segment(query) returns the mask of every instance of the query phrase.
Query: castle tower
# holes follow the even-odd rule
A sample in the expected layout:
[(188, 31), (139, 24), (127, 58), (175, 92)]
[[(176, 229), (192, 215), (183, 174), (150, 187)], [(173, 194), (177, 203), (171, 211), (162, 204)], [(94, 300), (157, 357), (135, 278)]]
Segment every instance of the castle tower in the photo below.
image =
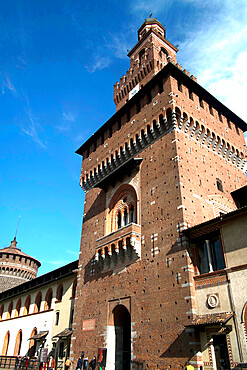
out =
[(17, 242), (15, 237), (10, 246), (2, 249), (0, 249), (0, 292), (2, 292), (16, 286), (21, 284), (29, 280), (36, 278), (38, 269), (40, 267), (41, 263), (37, 260), (29, 256), (21, 251), (21, 249), (17, 248)]
[(165, 39), (165, 29), (157, 20), (152, 18), (146, 20), (138, 31), (138, 43), (130, 52), (130, 69), (114, 87), (114, 99), (117, 111), (100, 129), (78, 149), (77, 153), (83, 156), (80, 183), (86, 194), (85, 199), (80, 252), (77, 294), (72, 342), (73, 359), (79, 358), (82, 349), (89, 357), (95, 355), (97, 348), (107, 348), (107, 370), (141, 368), (180, 369), (190, 359), (199, 370), (201, 360), (196, 332), (187, 326), (197, 313), (198, 308), (195, 302), (194, 268), (188, 248), (188, 242), (181, 232), (185, 229), (236, 209), (231, 192), (246, 184), (246, 153), (243, 133), (247, 125), (237, 116), (197, 83), (196, 79), (176, 63), (176, 48)]

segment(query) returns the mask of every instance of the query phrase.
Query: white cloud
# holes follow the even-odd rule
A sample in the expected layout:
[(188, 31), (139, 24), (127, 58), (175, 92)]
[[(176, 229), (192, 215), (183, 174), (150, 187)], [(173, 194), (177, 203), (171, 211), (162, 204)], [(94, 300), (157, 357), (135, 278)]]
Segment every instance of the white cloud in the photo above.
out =
[(103, 55), (98, 54), (94, 56), (92, 61), (90, 65), (87, 65), (85, 66), (87, 70), (89, 73), (93, 73), (98, 70), (102, 70), (107, 67), (109, 66), (110, 62), (110, 58), (108, 57), (103, 56)]
[(77, 258), (78, 258), (79, 254), (79, 251), (70, 250), (66, 250), (67, 253)]
[[(233, 3), (229, 0), (226, 0), (221, 4), (221, 8), (218, 14), (212, 14), (212, 17), (207, 16), (202, 24), (197, 24), (193, 30), (185, 34), (186, 40), (180, 44), (180, 51), (179, 55), (182, 60), (181, 64), (193, 74), (198, 77), (198, 83), (203, 86), (243, 119), (247, 120), (247, 114), (245, 108), (245, 88), (247, 85), (247, 25), (246, 21), (247, 13), (247, 4), (245, 0), (239, 0)], [(212, 9), (208, 9), (209, 13), (213, 11), (212, 2), (204, 4), (204, 9), (208, 5)], [(216, 0), (215, 5), (221, 3)], [(198, 7), (198, 2), (194, 1)]]
[(152, 2), (149, 1), (151, 0), (136, 0), (133, 4), (131, 1), (131, 9), (130, 7), (131, 12), (142, 16), (146, 18), (148, 18), (152, 13), (152, 17), (153, 17), (157, 18), (159, 14), (160, 14), (165, 10), (167, 11), (170, 6), (172, 5), (173, 1), (174, 0), (162, 0), (164, 1), (158, 0), (152, 0)]
[(62, 116), (62, 123), (60, 125), (56, 126), (57, 129), (61, 131), (68, 131), (71, 127), (71, 123), (75, 122), (76, 118), (76, 113), (69, 111), (63, 111)]
[(26, 111), (28, 118), (29, 121), (27, 127), (23, 127), (21, 128), (22, 132), (29, 136), (34, 142), (38, 143), (41, 147), (46, 148), (46, 144), (40, 139), (39, 134), (39, 130), (40, 126), (38, 122), (37, 118), (32, 111), (30, 107), (28, 107), (28, 109)]
[(67, 112), (63, 111), (62, 116), (63, 116), (63, 120), (65, 121), (74, 122), (76, 119), (76, 114), (70, 111)]
[(2, 95), (3, 94), (7, 93), (6, 92), (6, 90), (9, 90), (15, 97), (17, 94), (16, 90), (12, 82), (8, 76), (4, 76), (1, 86)]

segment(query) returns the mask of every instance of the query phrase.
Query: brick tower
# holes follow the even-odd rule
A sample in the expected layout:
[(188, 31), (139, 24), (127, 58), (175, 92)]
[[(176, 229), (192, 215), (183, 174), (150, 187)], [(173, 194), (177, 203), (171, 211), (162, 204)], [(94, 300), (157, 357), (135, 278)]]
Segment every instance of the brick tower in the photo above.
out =
[(17, 248), (16, 236), (11, 242), (11, 246), (0, 249), (0, 292), (2, 292), (30, 280), (36, 278), (38, 269), (41, 264), (38, 260), (22, 252), (20, 248)]
[(131, 368), (181, 369), (189, 359), (196, 363), (197, 353), (195, 344), (198, 340), (192, 331), (185, 328), (196, 312), (193, 279), (194, 269), (181, 232), (189, 226), (193, 226), (236, 208), (230, 192), (246, 184), (246, 164), (243, 131), (247, 130), (245, 123), (197, 83), (196, 79), (175, 62), (177, 49), (165, 39), (165, 29), (156, 19), (150, 18), (143, 23), (138, 32), (138, 42), (129, 53), (131, 67), (114, 87), (114, 100), (117, 112), (89, 139), (77, 151), (83, 158), (80, 183), (86, 194), (85, 199), (79, 263), (79, 270), (72, 342), (72, 351), (75, 361), (80, 355), (82, 350), (90, 357), (96, 354), (98, 348), (107, 348), (107, 370), (127, 370)]

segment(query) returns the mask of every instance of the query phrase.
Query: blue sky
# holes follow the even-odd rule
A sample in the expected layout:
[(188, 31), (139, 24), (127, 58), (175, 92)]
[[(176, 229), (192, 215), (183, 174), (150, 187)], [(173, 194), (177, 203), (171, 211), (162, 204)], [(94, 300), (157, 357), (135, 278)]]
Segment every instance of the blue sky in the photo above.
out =
[(125, 73), (129, 66), (127, 51), (137, 43), (137, 30), (150, 13), (166, 26), (168, 40), (179, 47), (178, 62), (198, 78), (198, 82), (206, 88), (243, 119), (247, 121), (246, 104), (247, 70), (247, 0), (216, 0), (203, 2), (199, 0), (151, 0), (102, 1), (66, 0), (10, 0), (0, 2), (0, 97), (1, 101), (0, 128), (1, 149), (0, 154), (0, 247), (8, 246), (14, 237), (19, 215), (21, 219), (17, 237), (19, 247), (26, 253), (41, 261), (40, 275), (78, 258), (84, 197), (79, 185), (81, 158), (73, 152), (114, 113), (113, 84)]

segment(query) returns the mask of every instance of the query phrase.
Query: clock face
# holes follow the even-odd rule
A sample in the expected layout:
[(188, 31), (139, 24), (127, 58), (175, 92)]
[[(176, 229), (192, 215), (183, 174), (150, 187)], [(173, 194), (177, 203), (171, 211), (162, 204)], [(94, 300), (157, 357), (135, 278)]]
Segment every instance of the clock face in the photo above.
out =
[(218, 306), (219, 302), (219, 299), (217, 295), (216, 294), (212, 294), (210, 295), (209, 295), (207, 299), (207, 303), (210, 308), (214, 308)]

